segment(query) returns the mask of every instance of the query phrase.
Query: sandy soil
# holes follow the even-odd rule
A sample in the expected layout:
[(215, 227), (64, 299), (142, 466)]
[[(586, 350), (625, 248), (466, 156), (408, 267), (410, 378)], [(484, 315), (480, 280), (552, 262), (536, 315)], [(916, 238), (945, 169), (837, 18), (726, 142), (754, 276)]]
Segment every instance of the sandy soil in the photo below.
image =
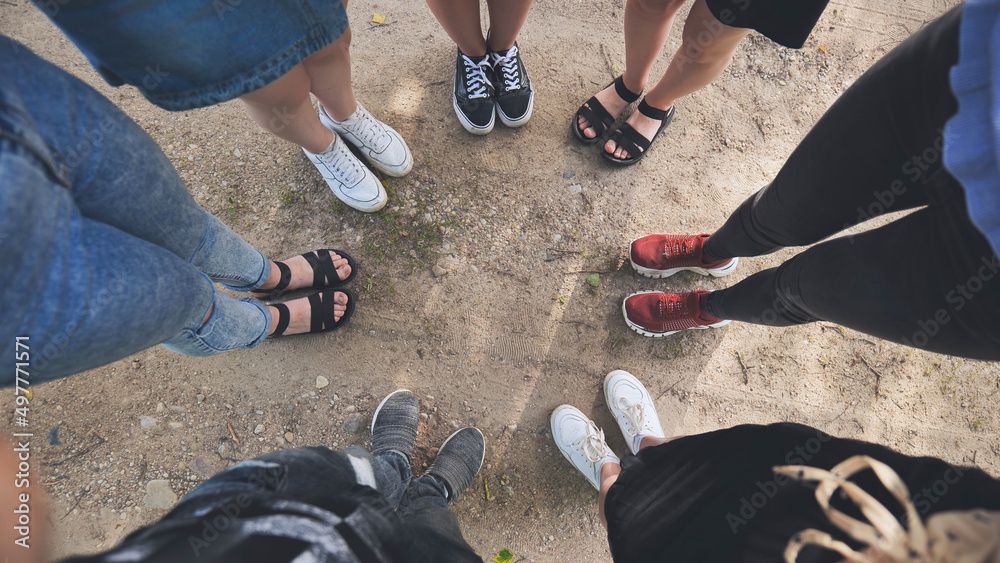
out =
[[(521, 130), (498, 129), (484, 139), (463, 132), (449, 103), (454, 48), (422, 2), (353, 0), (355, 91), (366, 106), (405, 135), (416, 161), (410, 176), (390, 182), (391, 202), (382, 214), (362, 215), (339, 204), (298, 149), (258, 129), (235, 102), (199, 111), (168, 113), (149, 104), (133, 88), (108, 88), (74, 47), (27, 0), (13, 0), (0, 7), (0, 30), (105, 93), (152, 135), (177, 167), (197, 200), (274, 259), (325, 246), (345, 249), (361, 261), (359, 309), (349, 327), (336, 333), (267, 342), (255, 349), (204, 359), (183, 358), (156, 347), (113, 364), (35, 389), (33, 427), (43, 433), (58, 425), (62, 446), (40, 445), (42, 480), (53, 500), (54, 555), (105, 550), (131, 531), (165, 514), (143, 503), (147, 481), (166, 478), (179, 497), (231, 463), (289, 446), (366, 444), (368, 435), (346, 431), (342, 422), (355, 411), (368, 419), (381, 397), (397, 388), (410, 388), (425, 400), (416, 463), (422, 465), (456, 425), (478, 425), (488, 438), (488, 455), (480, 477), (488, 479), (493, 500), (486, 499), (482, 478), (454, 504), (467, 538), (486, 560), (508, 547), (519, 561), (611, 560), (596, 512), (596, 492), (559, 456), (547, 427), (551, 409), (568, 401), (594, 416), (619, 454), (627, 449), (603, 403), (600, 381), (611, 369), (628, 369), (649, 386), (668, 434), (695, 433), (750, 422), (797, 421), (839, 435), (882, 443), (911, 454), (928, 454), (998, 473), (1000, 378), (997, 365), (923, 353), (822, 322), (784, 330), (742, 324), (655, 340), (638, 337), (621, 320), (620, 301), (627, 293), (645, 289), (719, 288), (792, 256), (793, 250), (743, 261), (737, 273), (721, 281), (685, 274), (661, 282), (638, 277), (622, 263), (629, 240), (650, 232), (712, 232), (744, 198), (767, 182), (816, 119), (872, 62), (955, 2), (938, 0), (832, 2), (802, 51), (786, 50), (754, 34), (743, 43), (730, 67), (715, 83), (679, 103), (675, 122), (639, 166), (615, 171), (569, 138), (568, 121), (578, 105), (606, 83), (623, 62), (622, 0), (537, 0), (519, 43), (538, 92), (533, 120)], [(589, 270), (604, 272), (597, 290), (584, 283)], [(386, 25), (367, 24), (373, 12), (387, 14)], [(431, 274), (434, 263), (450, 271), (440, 278)], [(151, 429), (141, 427), (140, 416), (156, 419)], [(316, 376), (328, 377), (330, 385), (317, 389)], [(665, 52), (680, 45), (675, 32)]]

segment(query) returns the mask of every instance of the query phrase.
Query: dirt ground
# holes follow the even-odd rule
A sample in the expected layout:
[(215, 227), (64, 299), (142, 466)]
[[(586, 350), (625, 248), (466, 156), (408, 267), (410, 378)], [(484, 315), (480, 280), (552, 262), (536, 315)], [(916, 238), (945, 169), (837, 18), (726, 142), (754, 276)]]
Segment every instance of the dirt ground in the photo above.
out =
[[(909, 454), (926, 454), (1000, 473), (1000, 376), (998, 365), (918, 352), (827, 323), (780, 329), (741, 324), (658, 339), (641, 338), (623, 324), (620, 305), (625, 294), (646, 289), (721, 288), (790, 257), (795, 249), (743, 261), (735, 275), (717, 280), (685, 273), (663, 281), (640, 278), (623, 262), (629, 240), (651, 232), (712, 232), (743, 199), (766, 183), (823, 111), (877, 58), (956, 2), (936, 0), (832, 2), (802, 50), (786, 50), (753, 33), (717, 82), (679, 102), (677, 117), (646, 159), (632, 169), (611, 169), (569, 137), (568, 124), (574, 110), (623, 67), (622, 0), (537, 0), (519, 42), (537, 91), (534, 118), (522, 129), (498, 128), (484, 139), (468, 135), (456, 121), (450, 101), (454, 47), (422, 1), (352, 0), (354, 88), (363, 104), (407, 138), (416, 162), (410, 176), (389, 181), (390, 203), (383, 212), (366, 216), (338, 203), (299, 149), (257, 128), (236, 102), (186, 113), (167, 113), (148, 103), (134, 88), (108, 88), (74, 46), (27, 0), (9, 0), (0, 5), (0, 31), (97, 88), (136, 120), (164, 148), (198, 202), (275, 260), (323, 246), (347, 250), (362, 264), (353, 286), (361, 300), (350, 326), (335, 333), (267, 341), (255, 349), (206, 358), (185, 358), (156, 347), (115, 363), (34, 389), (32, 428), (43, 435), (56, 425), (62, 445), (38, 444), (43, 484), (52, 499), (53, 556), (106, 550), (130, 531), (159, 519), (166, 511), (145, 506), (146, 482), (166, 478), (178, 497), (233, 462), (291, 446), (368, 444), (368, 433), (347, 430), (359, 413), (366, 423), (381, 397), (398, 388), (410, 388), (423, 399), (416, 472), (454, 427), (476, 424), (487, 436), (488, 452), (480, 478), (454, 505), (467, 539), (487, 561), (507, 547), (523, 562), (611, 561), (592, 488), (558, 453), (548, 430), (548, 415), (557, 404), (574, 403), (605, 428), (611, 447), (622, 455), (627, 448), (604, 404), (600, 382), (611, 369), (628, 369), (650, 389), (668, 435), (698, 433), (740, 424), (792, 421), (813, 425), (832, 434), (882, 443)], [(677, 26), (653, 74), (661, 74), (680, 41)], [(584, 282), (590, 271), (602, 271), (599, 289)], [(387, 15), (384, 25), (369, 24), (374, 12)], [(434, 264), (449, 272), (435, 277)]]

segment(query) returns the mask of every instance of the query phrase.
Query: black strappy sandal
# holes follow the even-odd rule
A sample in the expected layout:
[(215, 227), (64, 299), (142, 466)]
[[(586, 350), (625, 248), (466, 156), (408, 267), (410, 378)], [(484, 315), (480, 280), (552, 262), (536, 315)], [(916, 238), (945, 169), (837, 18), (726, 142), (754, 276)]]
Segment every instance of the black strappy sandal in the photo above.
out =
[[(355, 299), (353, 294), (345, 288), (338, 288), (315, 293), (307, 297), (311, 310), (311, 324), (309, 332), (300, 334), (307, 334), (325, 332), (335, 330), (345, 324), (351, 317), (355, 309)], [(288, 307), (283, 303), (269, 305), (278, 311), (278, 322), (274, 332), (268, 337), (275, 337), (282, 336), (290, 321), (290, 313)], [(340, 320), (335, 320), (334, 297), (337, 292), (344, 293), (348, 299), (344, 313)]]
[(621, 159), (606, 151), (602, 151), (602, 156), (607, 160), (617, 165), (633, 165), (645, 156), (651, 144), (670, 123), (675, 115), (674, 105), (667, 110), (660, 110), (649, 106), (643, 99), (636, 110), (651, 119), (661, 120), (661, 124), (652, 139), (647, 139), (636, 131), (629, 123), (623, 123), (609, 138), (629, 153), (630, 157), (626, 159)]
[[(616, 120), (594, 96), (578, 109), (573, 118), (571, 126), (575, 136), (581, 143), (588, 145), (594, 144), (602, 138), (608, 129)], [(629, 104), (635, 102), (641, 94), (632, 92), (624, 85), (623, 76), (619, 76), (612, 83), (618, 96)], [(579, 127), (579, 117), (586, 119), (598, 134), (593, 138), (587, 138)]]
[[(352, 280), (357, 272), (357, 266), (355, 262), (349, 255), (342, 251), (334, 249), (320, 249), (313, 252), (309, 252), (301, 255), (309, 264), (313, 272), (313, 286), (300, 288), (292, 291), (324, 289), (328, 289), (340, 287)], [(274, 288), (260, 291), (256, 290), (252, 291), (255, 298), (262, 300), (275, 300), (284, 295), (291, 279), (291, 270), (284, 262), (276, 261), (280, 274), (279, 282)], [(340, 279), (337, 271), (333, 264), (331, 253), (335, 253), (347, 261), (351, 269), (350, 274), (344, 279)]]

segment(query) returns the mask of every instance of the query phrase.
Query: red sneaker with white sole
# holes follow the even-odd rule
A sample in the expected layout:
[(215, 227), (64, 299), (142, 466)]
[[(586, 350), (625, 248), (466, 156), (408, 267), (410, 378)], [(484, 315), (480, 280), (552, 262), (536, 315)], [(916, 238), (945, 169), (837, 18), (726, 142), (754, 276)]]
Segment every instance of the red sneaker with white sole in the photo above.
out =
[(667, 336), (686, 329), (706, 329), (724, 326), (731, 321), (715, 318), (701, 308), (701, 298), (710, 291), (701, 290), (686, 293), (666, 293), (651, 291), (640, 292), (627, 296), (623, 303), (623, 312), (626, 322), (631, 329), (645, 336), (654, 337)]
[(652, 278), (665, 278), (681, 271), (689, 271), (704, 275), (719, 277), (733, 273), (738, 263), (737, 258), (714, 262), (704, 260), (703, 245), (710, 235), (706, 234), (696, 235), (679, 235), (651, 234), (635, 240), (630, 244), (630, 257), (633, 268), (641, 275)]

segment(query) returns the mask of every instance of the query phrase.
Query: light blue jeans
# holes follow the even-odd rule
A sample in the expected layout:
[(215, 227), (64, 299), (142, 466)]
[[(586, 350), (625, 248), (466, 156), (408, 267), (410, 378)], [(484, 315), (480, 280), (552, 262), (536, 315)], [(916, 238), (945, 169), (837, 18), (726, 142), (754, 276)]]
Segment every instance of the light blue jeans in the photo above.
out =
[[(235, 300), (216, 291), (213, 281), (235, 290), (259, 288), (271, 271), (267, 258), (194, 202), (170, 162), (150, 137), (114, 105), (84, 83), (43, 60), (18, 43), (0, 35), (0, 196), (0, 357), (13, 361), (16, 337), (28, 337), (30, 383), (39, 383), (103, 365), (160, 343), (179, 353), (198, 357), (256, 345), (266, 337), (272, 319), (266, 307), (250, 299)], [(14, 384), (14, 369), (1, 370), (0, 385)], [(214, 312), (203, 326), (203, 320), (214, 304)]]

